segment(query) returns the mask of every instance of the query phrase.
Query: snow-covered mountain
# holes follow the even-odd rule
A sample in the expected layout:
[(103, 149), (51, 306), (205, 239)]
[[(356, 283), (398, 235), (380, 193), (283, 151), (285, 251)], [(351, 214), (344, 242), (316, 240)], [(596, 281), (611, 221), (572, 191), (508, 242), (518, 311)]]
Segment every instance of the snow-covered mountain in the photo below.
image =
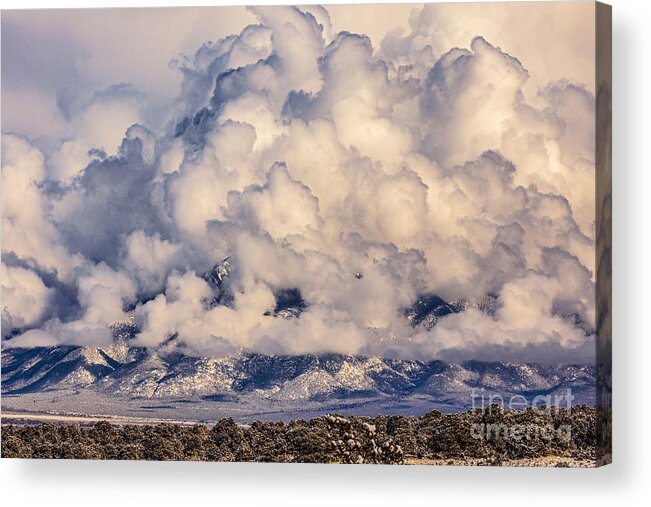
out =
[(336, 355), (269, 356), (244, 352), (225, 358), (191, 357), (172, 350), (152, 350), (118, 345), (106, 348), (76, 347), (61, 346), (52, 348), (8, 349), (2, 351), (2, 394), (22, 394), (63, 389), (86, 389), (117, 397), (133, 398), (186, 399), (211, 397), (225, 399), (243, 396), (284, 401), (339, 399), (354, 397), (404, 397), (424, 395), (435, 399), (469, 403), (473, 389), (504, 395), (521, 394), (529, 397), (572, 389), (575, 395), (588, 399), (595, 382), (595, 371), (591, 366), (573, 365), (554, 366), (472, 361), (456, 364), (434, 361), (429, 362)]
[[(272, 403), (279, 407), (309, 402), (313, 407), (332, 406), (333, 401), (362, 400), (381, 403), (389, 413), (414, 400), (420, 405), (448, 406), (458, 410), (471, 407), (473, 393), (498, 394), (504, 396), (518, 394), (530, 399), (541, 394), (565, 394), (570, 388), (576, 402), (594, 403), (595, 368), (588, 365), (550, 365), (471, 361), (454, 364), (440, 361), (421, 361), (333, 354), (288, 356), (270, 356), (244, 351), (222, 358), (188, 356), (173, 335), (158, 350), (131, 346), (130, 341), (138, 331), (131, 311), (129, 320), (113, 325), (114, 343), (106, 348), (67, 346), (29, 348), (2, 348), (2, 394), (13, 399), (46, 393), (73, 392), (115, 401), (148, 399), (220, 402)], [(421, 295), (403, 314), (412, 326), (430, 329), (445, 315), (463, 311), (470, 305), (490, 314), (495, 309), (496, 297), (488, 296), (475, 304), (462, 301), (449, 303), (434, 294)], [(228, 278), (233, 268), (230, 258), (226, 258), (203, 276), (215, 293), (206, 306), (226, 305), (233, 302)], [(275, 308), (266, 313), (279, 318), (298, 318), (307, 307), (298, 288), (277, 290)]]

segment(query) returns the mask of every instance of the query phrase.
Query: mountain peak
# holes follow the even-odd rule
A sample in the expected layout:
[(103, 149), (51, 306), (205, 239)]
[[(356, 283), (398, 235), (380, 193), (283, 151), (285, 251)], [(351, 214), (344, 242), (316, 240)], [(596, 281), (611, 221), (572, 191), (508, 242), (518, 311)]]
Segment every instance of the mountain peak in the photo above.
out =
[(208, 308), (213, 308), (220, 305), (228, 306), (232, 306), (234, 298), (232, 291), (228, 282), (228, 279), (233, 270), (232, 257), (229, 255), (221, 261), (213, 266), (210, 270), (201, 276), (209, 285), (213, 291), (213, 296), (208, 300), (205, 303)]

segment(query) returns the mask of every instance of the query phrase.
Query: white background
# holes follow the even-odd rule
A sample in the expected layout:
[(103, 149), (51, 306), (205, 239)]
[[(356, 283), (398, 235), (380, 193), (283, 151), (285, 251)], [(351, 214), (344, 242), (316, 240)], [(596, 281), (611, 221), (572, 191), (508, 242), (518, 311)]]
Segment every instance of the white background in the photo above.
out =
[[(595, 470), (348, 466), (306, 465), (5, 460), (0, 461), (0, 501), (4, 505), (163, 505), (225, 505), (352, 504), (439, 505), (452, 502), (464, 505), (602, 505), (647, 504), (651, 498), (651, 445), (650, 399), (646, 392), (651, 366), (649, 362), (650, 267), (649, 222), (651, 218), (651, 170), (648, 153), (651, 148), (649, 117), (651, 26), (651, 2), (644, 0), (613, 0), (614, 66), (614, 364), (614, 465)], [(0, 0), (1, 8), (17, 8), (179, 5), (169, 1), (106, 2), (93, 0), (56, 2)], [(279, 3), (255, 1), (191, 1), (191, 5), (214, 5), (230, 3)]]

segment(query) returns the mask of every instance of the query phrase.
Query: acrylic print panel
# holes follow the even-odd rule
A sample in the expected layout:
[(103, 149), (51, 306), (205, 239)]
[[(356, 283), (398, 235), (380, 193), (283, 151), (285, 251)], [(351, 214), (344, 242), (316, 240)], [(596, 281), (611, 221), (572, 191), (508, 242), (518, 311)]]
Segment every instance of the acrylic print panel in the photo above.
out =
[(2, 12), (2, 458), (39, 458), (594, 466), (610, 462), (611, 223), (610, 218), (610, 7), (589, 2), (525, 3), (10, 11)]

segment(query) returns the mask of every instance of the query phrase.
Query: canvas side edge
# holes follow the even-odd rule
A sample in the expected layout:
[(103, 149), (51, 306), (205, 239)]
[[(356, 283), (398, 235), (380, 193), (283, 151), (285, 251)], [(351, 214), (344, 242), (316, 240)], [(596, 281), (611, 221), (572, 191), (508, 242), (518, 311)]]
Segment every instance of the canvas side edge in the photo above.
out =
[(596, 215), (596, 320), (596, 366), (597, 374), (596, 397), (597, 420), (596, 437), (596, 465), (600, 466), (612, 463), (612, 7), (606, 4), (595, 2), (595, 23), (596, 51), (595, 60), (596, 120), (595, 127)]

